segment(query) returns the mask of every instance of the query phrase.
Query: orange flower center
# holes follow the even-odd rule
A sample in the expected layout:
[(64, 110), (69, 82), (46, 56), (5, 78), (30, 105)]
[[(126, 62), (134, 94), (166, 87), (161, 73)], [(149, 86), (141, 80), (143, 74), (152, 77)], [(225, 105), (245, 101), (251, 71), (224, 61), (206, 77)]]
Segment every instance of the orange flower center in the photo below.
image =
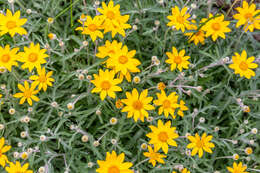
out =
[(46, 78), (45, 75), (40, 75), (38, 80), (42, 83), (46, 82)]
[(115, 15), (113, 11), (108, 11), (106, 14), (107, 17), (112, 20), (113, 19), (115, 18)]
[(30, 53), (28, 59), (30, 62), (34, 62), (37, 61), (38, 57), (39, 56), (35, 53)]
[(125, 56), (120, 56), (118, 61), (120, 62), (118, 63), (124, 64), (128, 62), (128, 58)]
[(9, 21), (6, 23), (6, 27), (9, 29), (12, 29), (16, 27), (16, 22), (14, 21)]
[(184, 22), (184, 17), (180, 15), (177, 17), (177, 22), (183, 24)]
[(160, 132), (158, 135), (158, 139), (162, 142), (167, 142), (168, 138), (168, 136), (166, 132)]
[(214, 23), (211, 25), (212, 29), (216, 31), (220, 30), (221, 26), (220, 24), (216, 22), (217, 23)]
[(198, 148), (202, 148), (204, 145), (203, 141), (202, 140), (198, 140), (200, 141), (197, 141), (197, 146)]
[(25, 90), (24, 95), (24, 97), (29, 98), (31, 97), (32, 93), (30, 90)]
[(97, 30), (98, 26), (97, 28), (97, 25), (93, 24), (90, 24), (88, 27), (89, 30), (93, 32)]
[(108, 168), (108, 173), (120, 173), (120, 169), (116, 166), (112, 166)]
[(180, 56), (176, 56), (174, 59), (174, 61), (176, 64), (180, 64), (182, 62), (182, 58)]
[(3, 55), (2, 54), (1, 61), (5, 63), (6, 63), (11, 59), (9, 55), (7, 54)]
[(163, 103), (163, 107), (166, 108), (170, 108), (171, 104), (172, 103), (168, 100), (165, 100)]
[(115, 51), (113, 50), (111, 50), (107, 53), (111, 54), (115, 54)]
[(141, 110), (143, 107), (143, 103), (140, 101), (138, 100), (134, 102), (133, 105), (132, 105), (135, 110)]
[(105, 80), (105, 82), (104, 80), (101, 84), (101, 88), (104, 90), (106, 90), (110, 89), (111, 85), (110, 82)]
[(199, 31), (194, 35), (199, 36), (202, 34), (202, 31)]
[(246, 71), (248, 68), (248, 66), (246, 62), (244, 61), (242, 61), (239, 66), (240, 69), (244, 71)]
[(246, 13), (244, 16), (246, 19), (251, 21), (253, 17), (252, 13)]

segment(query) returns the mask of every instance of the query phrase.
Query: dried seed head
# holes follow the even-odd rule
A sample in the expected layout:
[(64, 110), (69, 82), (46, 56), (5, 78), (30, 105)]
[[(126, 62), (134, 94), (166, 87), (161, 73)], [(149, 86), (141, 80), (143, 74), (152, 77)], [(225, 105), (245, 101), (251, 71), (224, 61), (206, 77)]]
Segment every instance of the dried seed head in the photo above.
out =
[(31, 14), (32, 12), (32, 10), (31, 9), (27, 9), (26, 12), (27, 14)]
[(117, 143), (117, 140), (115, 139), (111, 139), (111, 143), (114, 145), (118, 144)]
[(54, 22), (54, 19), (52, 18), (48, 18), (47, 21), (50, 25), (51, 24)]
[(18, 152), (14, 152), (13, 155), (14, 158), (18, 159), (20, 154)]
[(258, 130), (257, 128), (253, 128), (251, 131), (252, 134), (257, 134)]
[(96, 115), (100, 116), (102, 113), (100, 109), (97, 109), (96, 111)]
[(3, 130), (5, 128), (4, 124), (0, 124), (0, 130)]
[(10, 108), (9, 111), (10, 116), (11, 115), (15, 114), (15, 112), (16, 112), (14, 108)]
[(93, 144), (94, 147), (98, 147), (100, 145), (99, 141), (94, 141)]
[(141, 145), (141, 149), (144, 150), (146, 150), (148, 145), (146, 143), (142, 143)]
[(134, 83), (136, 84), (140, 83), (141, 80), (139, 76), (135, 76), (133, 79)]
[(110, 124), (113, 125), (117, 124), (117, 120), (118, 122), (117, 118), (113, 117), (110, 119)]
[(51, 103), (51, 106), (55, 108), (59, 107), (58, 106), (58, 103), (54, 101), (54, 102)]
[(79, 74), (78, 77), (79, 80), (84, 80), (85, 76), (83, 74)]
[(40, 173), (45, 173), (45, 166), (44, 168), (43, 166), (39, 168), (38, 171)]
[(138, 29), (137, 25), (133, 25), (133, 30), (137, 31), (136, 30)]
[(41, 142), (46, 141), (46, 136), (45, 135), (41, 135), (40, 137), (40, 141), (43, 141)]
[(22, 152), (24, 153), (21, 153), (20, 158), (24, 159), (25, 161), (28, 157), (30, 155), (26, 152)]
[(22, 131), (20, 134), (21, 138), (26, 138), (28, 135), (26, 131)]
[(248, 155), (250, 155), (254, 152), (253, 151), (251, 147), (247, 147), (244, 152)]
[(67, 107), (69, 110), (73, 110), (74, 108), (74, 104), (73, 103), (69, 103), (68, 102)]
[(81, 141), (84, 142), (88, 142), (88, 138), (89, 139), (87, 135), (83, 135), (81, 138)]
[(233, 154), (233, 158), (234, 160), (238, 160), (239, 159), (239, 155), (237, 154)]

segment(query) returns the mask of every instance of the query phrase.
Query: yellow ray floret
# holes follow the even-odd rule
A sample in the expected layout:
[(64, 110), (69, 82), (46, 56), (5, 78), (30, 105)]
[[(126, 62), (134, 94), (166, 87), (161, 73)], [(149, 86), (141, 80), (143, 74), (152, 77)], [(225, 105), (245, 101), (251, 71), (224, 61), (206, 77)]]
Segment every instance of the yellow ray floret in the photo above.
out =
[(6, 45), (4, 48), (0, 46), (0, 67), (3, 67), (7, 69), (8, 71), (12, 71), (12, 66), (18, 66), (17, 59), (18, 61), (19, 57), (17, 53), (19, 49), (20, 48), (16, 48), (10, 49), (10, 45)]
[(8, 9), (7, 8), (6, 15), (0, 14), (0, 36), (5, 35), (3, 34), (9, 33), (13, 38), (16, 33), (17, 33), (21, 35), (26, 35), (27, 33), (27, 32), (24, 28), (20, 27), (22, 26), (26, 23), (27, 19), (20, 19), (20, 11), (15, 12), (14, 16), (11, 11)]
[(154, 148), (154, 149), (150, 146), (148, 146), (148, 151), (150, 152), (144, 152), (143, 154), (144, 156), (149, 158), (149, 164), (150, 162), (153, 166), (154, 168), (156, 164), (156, 162), (160, 163), (165, 164), (164, 160), (162, 159), (167, 157), (168, 156), (159, 153), (158, 150), (159, 150), (158, 148)]
[(227, 167), (228, 171), (231, 173), (250, 173), (248, 172), (244, 171), (247, 169), (247, 166), (242, 164), (242, 163), (241, 161), (238, 165), (235, 161), (233, 164), (233, 168), (229, 167)]
[(255, 57), (252, 56), (252, 57), (247, 58), (247, 54), (245, 50), (243, 50), (241, 55), (240, 55), (236, 52), (235, 51), (235, 56), (232, 56), (232, 58), (233, 64), (230, 64), (229, 66), (230, 68), (235, 70), (235, 74), (240, 74), (241, 77), (245, 76), (248, 80), (249, 79), (253, 76), (255, 76), (255, 72), (252, 70), (250, 69), (254, 69), (258, 67), (258, 64), (252, 62), (255, 60)]
[(0, 140), (0, 154), (1, 152), (0, 157), (0, 165), (3, 167), (5, 167), (6, 163), (7, 163), (9, 162), (7, 156), (4, 154), (11, 149), (11, 146), (7, 145), (5, 145), (5, 139), (3, 136)]
[(148, 91), (147, 89), (141, 92), (139, 96), (138, 90), (134, 88), (132, 91), (132, 93), (128, 92), (126, 92), (126, 99), (122, 99), (121, 101), (126, 105), (122, 110), (122, 112), (128, 112), (128, 113), (127, 117), (129, 118), (133, 117), (136, 123), (139, 118), (142, 122), (144, 121), (144, 117), (148, 118), (148, 114), (147, 110), (151, 110), (155, 109), (152, 105), (148, 104), (154, 99), (151, 97), (147, 97), (148, 93)]
[(146, 136), (150, 138), (149, 144), (153, 144), (156, 149), (158, 149), (162, 148), (162, 149), (166, 155), (168, 152), (168, 145), (177, 147), (177, 143), (173, 140), (179, 137), (179, 135), (175, 132), (176, 128), (175, 127), (171, 127), (171, 121), (169, 121), (164, 124), (163, 123), (161, 120), (158, 120), (157, 127), (152, 125), (149, 126), (149, 127), (152, 131), (152, 132), (147, 134)]
[(22, 166), (20, 162), (18, 161), (17, 160), (15, 164), (11, 162), (10, 161), (9, 167), (7, 167), (4, 169), (8, 172), (6, 173), (33, 173), (33, 172), (32, 170), (28, 170), (29, 164), (30, 163), (27, 163)]
[(114, 79), (115, 75), (115, 73), (112, 69), (112, 71), (106, 70), (104, 71), (100, 69), (98, 75), (94, 74), (94, 80), (91, 80), (91, 84), (92, 82), (95, 86), (95, 88), (90, 92), (95, 93), (100, 93), (100, 96), (101, 100), (104, 100), (107, 95), (112, 98), (115, 98), (116, 96), (115, 92), (122, 91), (121, 87), (117, 86), (119, 84), (123, 81), (117, 78)]
[(106, 158), (103, 162), (103, 160), (97, 160), (97, 163), (99, 167), (96, 171), (98, 173), (134, 173), (134, 171), (132, 170), (130, 170), (130, 168), (133, 164), (130, 162), (124, 162), (125, 156), (124, 152), (118, 155), (117, 155), (115, 151), (113, 149), (112, 153), (107, 152), (106, 154)]

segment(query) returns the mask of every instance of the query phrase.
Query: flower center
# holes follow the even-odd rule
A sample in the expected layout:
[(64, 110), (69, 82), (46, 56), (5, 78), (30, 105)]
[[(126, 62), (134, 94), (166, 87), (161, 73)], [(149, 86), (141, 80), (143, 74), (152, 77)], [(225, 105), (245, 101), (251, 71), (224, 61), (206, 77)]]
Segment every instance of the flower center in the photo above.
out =
[(182, 17), (181, 15), (177, 17), (177, 22), (183, 24), (184, 22), (184, 20), (183, 15)]
[(103, 81), (101, 84), (101, 88), (104, 90), (106, 90), (110, 89), (111, 85), (109, 81)]
[(248, 66), (246, 62), (242, 61), (239, 66), (240, 69), (244, 71), (246, 71), (248, 68)]
[(46, 82), (46, 78), (45, 75), (40, 75), (38, 80), (42, 83)]
[(16, 27), (16, 22), (12, 21), (8, 21), (6, 24), (6, 26), (8, 29), (12, 29)]
[(7, 54), (6, 54), (2, 56), (1, 59), (2, 62), (6, 63), (10, 60), (10, 56)]
[(213, 30), (217, 31), (220, 30), (221, 26), (219, 23), (214, 23), (210, 26), (214, 29)]
[(199, 31), (194, 35), (199, 36), (202, 34), (202, 31)]
[(24, 93), (24, 97), (29, 98), (31, 97), (32, 93), (30, 90), (26, 90)]
[(135, 110), (141, 110), (143, 106), (143, 103), (140, 101), (138, 100), (134, 102), (133, 105), (132, 105)]
[(198, 148), (202, 148), (204, 145), (203, 141), (202, 140), (198, 140), (200, 141), (197, 141), (197, 146)]
[(112, 166), (108, 168), (108, 173), (120, 173), (120, 171), (118, 167), (116, 166)]
[(107, 53), (111, 54), (115, 54), (115, 51), (113, 50), (111, 50)]
[(128, 58), (125, 56), (120, 56), (118, 61), (120, 62), (118, 63), (124, 64), (128, 62)]
[(251, 21), (253, 17), (252, 13), (246, 13), (244, 16), (246, 19)]
[(163, 107), (166, 108), (170, 108), (171, 104), (172, 103), (168, 100), (165, 100), (163, 103)]
[(158, 139), (162, 142), (167, 142), (168, 138), (168, 136), (166, 132), (160, 132), (158, 135)]
[(176, 64), (180, 64), (182, 62), (182, 58), (180, 56), (176, 56), (174, 59), (174, 61)]
[(88, 26), (89, 30), (93, 32), (97, 30), (97, 26), (95, 24), (91, 24)]
[(106, 14), (107, 17), (112, 20), (113, 19), (115, 18), (115, 15), (113, 11), (108, 11)]
[(28, 60), (31, 62), (33, 62), (37, 61), (38, 57), (39, 56), (35, 53), (30, 53), (32, 54), (29, 54)]

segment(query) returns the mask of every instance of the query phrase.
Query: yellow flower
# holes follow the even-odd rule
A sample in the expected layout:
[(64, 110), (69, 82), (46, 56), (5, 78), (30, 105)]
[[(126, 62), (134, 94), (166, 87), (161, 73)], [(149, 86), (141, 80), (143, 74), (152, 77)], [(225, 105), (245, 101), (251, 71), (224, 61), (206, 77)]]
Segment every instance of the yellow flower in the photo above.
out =
[(122, 79), (124, 75), (128, 81), (129, 82), (131, 81), (131, 77), (130, 72), (135, 73), (141, 71), (136, 67), (141, 64), (139, 60), (135, 59), (134, 57), (136, 53), (136, 50), (133, 50), (128, 52), (128, 50), (127, 46), (122, 46), (124, 47), (120, 50), (117, 50), (114, 55), (107, 59), (106, 62), (107, 67), (110, 68), (114, 69), (116, 73), (119, 71)]
[(91, 38), (93, 42), (98, 38), (96, 37), (103, 38), (103, 34), (100, 30), (102, 29), (103, 17), (99, 16), (95, 16), (92, 20), (92, 18), (91, 16), (87, 16), (87, 18), (85, 22), (83, 22), (80, 20), (77, 21), (82, 24), (83, 27), (77, 27), (76, 30), (78, 30), (82, 31), (82, 34), (90, 35)]
[(18, 161), (17, 160), (15, 164), (11, 162), (10, 163), (9, 167), (7, 167), (5, 168), (8, 173), (33, 173), (33, 172), (32, 170), (28, 170), (29, 164), (30, 163), (27, 163), (22, 166), (21, 167), (21, 163)]
[(158, 100), (154, 100), (153, 102), (156, 106), (160, 106), (158, 114), (160, 115), (164, 112), (165, 117), (168, 118), (169, 113), (175, 120), (175, 118), (177, 116), (174, 115), (175, 109), (179, 107), (178, 103), (178, 94), (177, 96), (176, 92), (172, 92), (168, 97), (163, 89), (162, 91), (161, 89), (161, 93), (156, 93)]
[(190, 171), (186, 168), (185, 168), (180, 172), (183, 173), (190, 173)]
[(115, 104), (117, 109), (120, 109), (124, 106), (123, 103), (119, 98), (118, 101), (117, 99)]
[(187, 145), (187, 148), (190, 149), (192, 148), (193, 149), (191, 153), (192, 156), (196, 155), (198, 153), (200, 159), (203, 155), (203, 149), (205, 152), (212, 153), (211, 147), (212, 148), (216, 147), (215, 146), (213, 143), (209, 142), (212, 138), (214, 136), (209, 135), (208, 137), (204, 132), (202, 136), (201, 139), (197, 132), (195, 135), (196, 136), (188, 136), (188, 138), (191, 143)]
[(101, 46), (98, 47), (98, 53), (95, 55), (99, 58), (111, 57), (115, 55), (117, 51), (118, 53), (119, 49), (120, 51), (122, 47), (122, 43), (120, 42), (115, 41), (117, 40), (113, 40), (112, 43), (110, 41), (106, 40), (105, 45)]
[(148, 146), (148, 151), (150, 152), (144, 152), (143, 154), (144, 156), (149, 158), (149, 163), (152, 163), (153, 167), (156, 165), (156, 161), (160, 163), (165, 164), (164, 160), (162, 159), (167, 157), (165, 156), (167, 155), (165, 155), (158, 153), (158, 150), (160, 149), (156, 148), (152, 149), (152, 147), (150, 146)]
[(229, 66), (230, 68), (235, 70), (234, 74), (240, 74), (240, 78), (241, 77), (245, 76), (248, 80), (249, 79), (253, 76), (255, 76), (255, 72), (252, 70), (250, 69), (254, 69), (258, 67), (258, 64), (252, 62), (255, 60), (255, 57), (249, 57), (247, 60), (247, 54), (245, 50), (243, 50), (241, 56), (236, 52), (235, 51), (235, 56), (232, 56), (232, 58), (233, 64), (230, 64)]
[(185, 111), (189, 109), (187, 108), (189, 107), (185, 106), (185, 102), (182, 100), (180, 100), (179, 107), (179, 109), (177, 113), (179, 116), (183, 117), (184, 115), (183, 111)]
[(100, 69), (99, 71), (99, 75), (94, 74), (94, 80), (91, 80), (91, 84), (92, 82), (95, 86), (95, 88), (90, 92), (95, 93), (100, 93), (100, 96), (101, 100), (104, 100), (107, 95), (111, 97), (111, 98), (115, 98), (116, 97), (115, 92), (122, 91), (121, 87), (117, 86), (115, 86), (122, 82), (120, 79), (114, 79), (115, 75), (115, 73), (114, 71), (110, 71), (108, 70), (104, 71)]
[(24, 47), (24, 52), (20, 52), (18, 55), (20, 56), (19, 62), (20, 61), (24, 63), (21, 67), (23, 69), (24, 69), (28, 68), (30, 72), (36, 67), (37, 69), (41, 68), (41, 64), (45, 64), (47, 61), (44, 59), (49, 56), (48, 55), (44, 53), (48, 50), (44, 49), (40, 49), (40, 46), (38, 42), (35, 46), (33, 42), (32, 44), (31, 42), (30, 47)]
[(235, 9), (239, 12), (233, 16), (235, 20), (236, 18), (238, 21), (236, 25), (236, 27), (238, 27), (242, 25), (244, 25), (243, 29), (246, 31), (248, 31), (253, 32), (255, 28), (258, 29), (260, 29), (260, 14), (259, 16), (260, 10), (256, 10), (256, 5), (252, 3), (250, 6), (248, 5), (247, 1), (243, 1), (243, 5), (241, 9), (241, 7), (239, 7)]
[(51, 78), (53, 71), (51, 71), (46, 74), (45, 68), (44, 66), (41, 70), (41, 68), (37, 69), (37, 71), (38, 75), (29, 76), (31, 77), (29, 79), (34, 81), (35, 85), (38, 85), (38, 90), (40, 91), (43, 87), (44, 92), (45, 91), (47, 90), (47, 86), (52, 86), (52, 82), (56, 81), (52, 78)]
[(5, 153), (11, 149), (11, 146), (5, 145), (7, 146), (4, 146), (5, 142), (5, 140), (3, 136), (0, 140), (0, 165), (3, 167), (5, 167), (6, 163), (9, 163), (7, 156), (3, 153)]
[(157, 89), (159, 90), (163, 90), (167, 87), (166, 86), (163, 82), (159, 82), (157, 85)]
[(127, 118), (129, 118), (133, 117), (136, 123), (139, 118), (142, 122), (144, 121), (144, 117), (148, 118), (148, 112), (145, 110), (151, 110), (155, 109), (152, 105), (148, 104), (154, 99), (151, 97), (147, 97), (148, 93), (148, 91), (147, 89), (141, 92), (140, 96), (138, 92), (135, 88), (132, 91), (132, 95), (130, 92), (126, 92), (126, 99), (122, 99), (121, 101), (126, 105), (122, 110), (122, 112), (128, 112)]
[(98, 170), (97, 168), (96, 171), (98, 173), (133, 173), (133, 171), (129, 169), (133, 164), (130, 162), (124, 162), (125, 154), (123, 153), (117, 156), (116, 152), (113, 150), (111, 154), (108, 151), (106, 154), (106, 160), (97, 160), (97, 162), (99, 166)]
[[(204, 31), (200, 29), (199, 31), (198, 28), (196, 25), (192, 24), (191, 24), (189, 29), (191, 30), (195, 30), (194, 31), (188, 32), (183, 35), (190, 37), (189, 38), (189, 43), (193, 41), (196, 46), (199, 43), (204, 44), (205, 36), (205, 35)], [(195, 20), (192, 20), (193, 23), (195, 23)]]
[(168, 145), (174, 146), (177, 147), (177, 143), (173, 140), (179, 137), (179, 135), (175, 132), (176, 128), (177, 127), (171, 127), (171, 121), (166, 122), (164, 126), (163, 122), (160, 120), (158, 120), (157, 127), (152, 125), (149, 126), (149, 127), (152, 131), (152, 132), (147, 134), (146, 136), (150, 138), (149, 144), (153, 144), (154, 146), (154, 148), (158, 149), (162, 148), (162, 149), (167, 155), (168, 151)]
[(166, 56), (167, 55), (169, 59), (168, 58), (165, 62), (169, 64), (171, 64), (171, 71), (175, 70), (177, 66), (177, 69), (178, 67), (179, 71), (182, 71), (183, 67), (184, 69), (188, 69), (188, 65), (191, 63), (188, 61), (187, 60), (191, 57), (189, 56), (184, 56), (185, 54), (185, 50), (183, 49), (178, 53), (177, 49), (174, 47), (172, 47), (172, 53), (170, 52), (166, 52)]
[(7, 8), (6, 15), (0, 14), (0, 36), (5, 35), (3, 34), (9, 33), (13, 38), (16, 33), (17, 33), (21, 35), (26, 35), (27, 33), (27, 32), (24, 28), (20, 27), (25, 24), (27, 20), (28, 19), (20, 19), (20, 11), (15, 12), (14, 16), (11, 11), (8, 9)]
[(113, 37), (118, 33), (125, 37), (125, 29), (131, 28), (131, 25), (130, 25), (126, 23), (129, 19), (130, 16), (128, 15), (121, 16), (120, 11), (120, 5), (118, 5), (114, 6), (114, 4), (113, 0), (112, 0), (108, 3), (108, 7), (105, 3), (106, 2), (102, 2), (102, 8), (98, 8), (98, 10), (102, 15), (104, 18), (105, 19), (103, 24), (104, 32), (105, 33), (112, 31), (112, 37)]
[(227, 167), (228, 171), (231, 173), (250, 173), (248, 172), (244, 171), (247, 169), (247, 166), (243, 166), (241, 161), (238, 165), (235, 161), (233, 164), (233, 168), (229, 167)]
[(231, 32), (230, 28), (228, 28), (230, 21), (224, 21), (224, 16), (222, 13), (220, 16), (216, 17), (211, 14), (209, 14), (209, 18), (207, 20), (206, 18), (202, 19), (201, 23), (205, 23), (205, 25), (203, 25), (201, 29), (206, 32), (206, 37), (207, 37), (211, 36), (213, 41), (217, 41), (215, 40), (219, 37), (223, 37), (221, 38), (225, 39), (225, 33), (230, 32)]
[(26, 99), (27, 101), (31, 107), (32, 103), (32, 99), (33, 100), (37, 102), (39, 101), (39, 98), (36, 96), (34, 95), (36, 94), (40, 91), (36, 90), (35, 89), (37, 85), (36, 83), (32, 83), (31, 88), (30, 87), (27, 81), (25, 81), (24, 84), (24, 86), (20, 84), (18, 84), (18, 87), (20, 91), (22, 91), (21, 93), (17, 93), (13, 95), (16, 98), (21, 98), (20, 102), (19, 103), (19, 104), (23, 104), (25, 101)]
[(171, 16), (167, 16), (167, 18), (171, 21), (166, 25), (169, 26), (175, 26), (176, 29), (179, 30), (181, 29), (182, 32), (184, 32), (186, 27), (187, 28), (188, 28), (190, 23), (187, 19), (190, 17), (190, 14), (186, 14), (186, 13), (188, 9), (189, 8), (185, 7), (180, 11), (179, 7), (178, 6), (174, 6), (176, 7), (172, 8), (172, 14)]
[(18, 66), (17, 60), (19, 59), (19, 55), (18, 57), (17, 53), (19, 49), (20, 48), (16, 48), (10, 49), (10, 45), (6, 45), (4, 48), (0, 46), (0, 67), (4, 67), (5, 68), (9, 70), (7, 71), (11, 71), (12, 70), (12, 66)]

